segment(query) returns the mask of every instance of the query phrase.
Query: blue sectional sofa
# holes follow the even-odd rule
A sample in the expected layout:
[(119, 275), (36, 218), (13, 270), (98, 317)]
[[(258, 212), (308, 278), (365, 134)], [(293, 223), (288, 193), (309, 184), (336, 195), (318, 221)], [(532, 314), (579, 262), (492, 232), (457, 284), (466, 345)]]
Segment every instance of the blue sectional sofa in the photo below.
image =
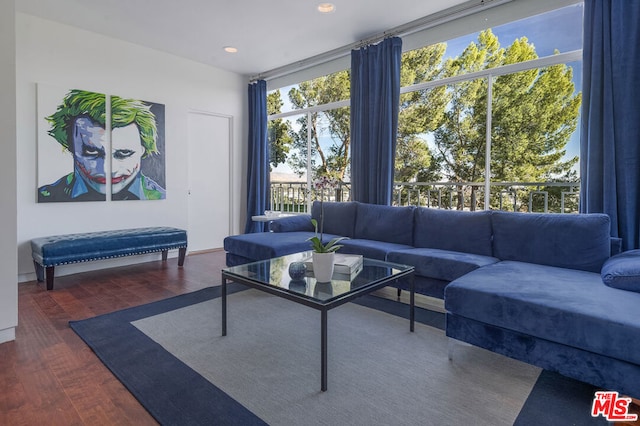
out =
[[(564, 215), (489, 211), (472, 212), (410, 207), (392, 207), (351, 202), (347, 203), (324, 203), (324, 240), (339, 236), (349, 237), (340, 251), (415, 266), (416, 292), (445, 299), (447, 336), (608, 389), (638, 398), (640, 392), (640, 249), (620, 253), (621, 240), (610, 237), (610, 218), (603, 214)], [(271, 233), (249, 234), (227, 237), (224, 244), (229, 265), (270, 258), (310, 249), (308, 238), (314, 234), (309, 215), (300, 215), (273, 221)], [(321, 204), (314, 203), (311, 216), (321, 221)]]

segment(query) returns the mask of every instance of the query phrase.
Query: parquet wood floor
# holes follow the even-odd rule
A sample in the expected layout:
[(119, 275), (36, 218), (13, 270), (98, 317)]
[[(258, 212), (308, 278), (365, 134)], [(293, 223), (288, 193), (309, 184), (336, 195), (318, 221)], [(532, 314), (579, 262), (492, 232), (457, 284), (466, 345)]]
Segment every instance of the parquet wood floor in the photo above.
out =
[(183, 294), (220, 283), (220, 270), (224, 265), (224, 251), (188, 255), (183, 268), (177, 267), (177, 258), (173, 258), (164, 263), (160, 261), (65, 276), (56, 277), (54, 291), (47, 291), (44, 283), (30, 282), (19, 284), (18, 309), (19, 320), (15, 341), (0, 344), (0, 425), (152, 425), (157, 423), (68, 326), (69, 320), (78, 320)]

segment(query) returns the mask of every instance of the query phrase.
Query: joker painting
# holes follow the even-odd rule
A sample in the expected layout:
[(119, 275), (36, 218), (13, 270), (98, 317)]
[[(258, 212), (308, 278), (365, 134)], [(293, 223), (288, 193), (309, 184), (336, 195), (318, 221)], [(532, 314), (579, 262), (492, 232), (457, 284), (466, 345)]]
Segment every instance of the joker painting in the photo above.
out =
[[(106, 187), (105, 151), (107, 142), (105, 131), (106, 110), (105, 112), (106, 95), (82, 90), (72, 90), (67, 93), (52, 114), (44, 116), (42, 112), (47, 110), (57, 90), (38, 85), (38, 101), (39, 115), (44, 121), (39, 122), (38, 167), (38, 202), (91, 201), (105, 201)], [(52, 145), (57, 143), (63, 149), (54, 151)], [(57, 174), (56, 180), (51, 183), (50, 179), (53, 173)], [(62, 170), (66, 170), (60, 177)]]
[(154, 200), (166, 198), (166, 192), (164, 188), (165, 170), (164, 163), (164, 105), (112, 96), (111, 101), (112, 142), (111, 175), (111, 191), (113, 200)]
[[(47, 180), (62, 162), (59, 153), (49, 155), (45, 148), (50, 149), (44, 140), (43, 132), (39, 132), (38, 155), (38, 202), (105, 201), (109, 190), (113, 200), (138, 200), (163, 199), (167, 196), (164, 187), (164, 105), (147, 103), (136, 100), (111, 97), (111, 108), (107, 111), (107, 97), (103, 94), (75, 89), (67, 92), (53, 113), (44, 117), (48, 128), (46, 134), (61, 146), (66, 158), (67, 164), (71, 163), (71, 170), (52, 182)], [(49, 90), (39, 88), (39, 116), (41, 106), (50, 100)], [(106, 124), (109, 119), (111, 124), (111, 135), (107, 135)], [(160, 132), (156, 115), (152, 110), (152, 104), (160, 117)], [(145, 175), (145, 164), (151, 172), (152, 176)]]

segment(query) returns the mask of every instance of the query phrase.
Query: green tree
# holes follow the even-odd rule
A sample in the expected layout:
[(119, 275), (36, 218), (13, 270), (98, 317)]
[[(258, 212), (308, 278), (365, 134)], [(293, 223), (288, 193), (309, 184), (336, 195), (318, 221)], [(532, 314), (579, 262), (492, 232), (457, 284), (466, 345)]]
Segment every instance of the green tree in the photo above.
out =
[[(575, 94), (571, 68), (563, 64), (495, 77), (492, 100), (491, 181), (539, 181), (550, 180), (557, 176), (569, 173), (577, 158), (562, 162), (567, 142), (576, 127), (582, 95)], [(451, 97), (444, 113), (443, 123), (433, 132), (436, 151), (435, 158), (446, 178), (452, 181), (477, 182), (484, 180), (486, 147), (487, 79), (481, 78), (449, 86), (447, 90)], [(459, 57), (447, 60), (444, 64), (443, 75), (454, 76), (538, 58), (534, 46), (524, 37), (514, 41), (507, 49), (501, 48), (497, 38), (490, 29), (480, 33), (477, 42), (472, 42)]]
[[(311, 168), (314, 176), (329, 176), (343, 181), (349, 165), (350, 129), (350, 111), (348, 107), (342, 107), (321, 112), (311, 111), (309, 123), (306, 114), (298, 119), (299, 130), (290, 132), (292, 139), (292, 149), (287, 162), (293, 170), (301, 175), (306, 173), (308, 153), (307, 146), (307, 128), (311, 129)], [(303, 109), (347, 99), (350, 95), (350, 73), (346, 70), (301, 83), (290, 90), (288, 95), (294, 109)], [(327, 148), (322, 146), (320, 142), (320, 136), (326, 129), (331, 136), (333, 143)]]
[[(424, 137), (425, 133), (432, 132), (442, 124), (444, 117), (444, 110), (449, 98), (444, 86), (433, 89), (427, 89), (401, 94), (400, 103), (395, 168), (395, 180), (399, 182), (424, 181), (433, 181), (439, 179), (438, 164), (433, 160), (433, 156)], [(401, 86), (412, 85), (441, 78), (442, 72), (441, 64), (446, 48), (444, 43), (438, 44), (407, 52), (402, 56), (401, 71)]]
[[(269, 158), (270, 167), (272, 169), (285, 162), (289, 153), (292, 144), (291, 129), (289, 122), (282, 119), (268, 120), (268, 122)], [(267, 115), (280, 114), (283, 103), (279, 90), (267, 94)]]

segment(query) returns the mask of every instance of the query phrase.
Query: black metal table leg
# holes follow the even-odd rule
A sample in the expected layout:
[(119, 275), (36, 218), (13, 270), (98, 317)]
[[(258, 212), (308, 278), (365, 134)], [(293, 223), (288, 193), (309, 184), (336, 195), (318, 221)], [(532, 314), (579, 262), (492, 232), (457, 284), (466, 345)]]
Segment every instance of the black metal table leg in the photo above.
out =
[(227, 280), (223, 275), (222, 280), (221, 291), (222, 313), (222, 336), (226, 336), (227, 332), (227, 303), (226, 299), (227, 293)]
[(412, 273), (409, 278), (410, 284), (410, 331), (414, 333), (415, 311), (415, 291), (414, 276)]
[(327, 391), (327, 310), (322, 308), (321, 313), (321, 391)]

